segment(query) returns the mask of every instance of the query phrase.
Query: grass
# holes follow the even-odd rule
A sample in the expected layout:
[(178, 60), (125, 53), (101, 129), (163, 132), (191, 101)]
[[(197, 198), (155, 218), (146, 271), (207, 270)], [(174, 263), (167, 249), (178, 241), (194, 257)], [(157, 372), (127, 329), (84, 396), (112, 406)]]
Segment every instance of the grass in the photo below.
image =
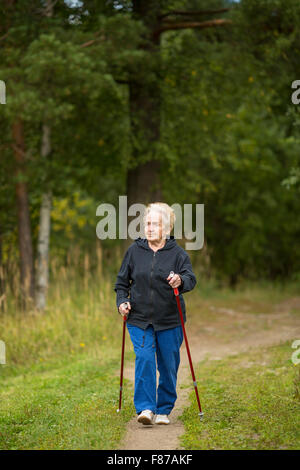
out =
[(115, 374), (119, 364), (114, 354), (112, 359), (98, 360), (83, 355), (65, 359), (50, 365), (36, 366), (15, 376), (6, 377), (2, 382), (0, 417), (0, 449), (115, 449), (125, 431), (125, 425), (135, 412), (133, 408), (131, 397), (132, 391), (130, 385), (126, 383), (123, 394), (123, 403), (122, 412), (117, 415), (119, 388), (119, 377)]
[(273, 311), (275, 305), (289, 297), (299, 296), (299, 282), (295, 282), (283, 283), (279, 281), (274, 282), (264, 281), (255, 282), (243, 281), (233, 290), (225, 286), (219, 286), (214, 280), (208, 281), (202, 281), (198, 275), (198, 282), (193, 292), (198, 293), (194, 298), (195, 302), (199, 301), (210, 304), (212, 303), (217, 307), (224, 307), (233, 309), (237, 309), (242, 312), (257, 313), (268, 313)]
[[(135, 413), (132, 401), (132, 386), (126, 379), (124, 384), (122, 413), (117, 414), (119, 394), (119, 376), (122, 330), (122, 319), (117, 313), (112, 283), (108, 279), (90, 278), (84, 287), (79, 278), (67, 281), (65, 277), (58, 277), (50, 288), (47, 307), (44, 313), (33, 310), (26, 312), (17, 311), (13, 297), (7, 305), (7, 312), (1, 318), (1, 340), (5, 341), (6, 349), (6, 365), (0, 365), (1, 392), (0, 397), (0, 449), (115, 449), (126, 430), (126, 424)], [(127, 335), (125, 363), (133, 359), (133, 351)]]
[(181, 439), (182, 444), (185, 449), (194, 450), (215, 449), (230, 450), (245, 449), (249, 450), (300, 449), (300, 402), (297, 396), (300, 376), (298, 371), (291, 361), (291, 343), (287, 343), (271, 347), (254, 350), (247, 353), (231, 356), (219, 361), (207, 360), (198, 366), (196, 374), (200, 379), (198, 388), (202, 398), (201, 403), (204, 413), (204, 419), (200, 423), (194, 392), (189, 396), (192, 404), (181, 416), (185, 427), (185, 432)]
[(47, 309), (42, 313), (33, 309), (27, 312), (21, 312), (11, 306), (10, 310), (1, 319), (1, 339), (6, 342), (7, 362), (11, 367), (30, 365), (55, 360), (67, 355), (73, 356), (84, 351), (96, 358), (100, 352), (104, 354), (107, 347), (113, 350), (119, 348), (122, 328), (122, 322), (118, 314), (113, 293), (113, 285), (107, 280), (91, 280), (86, 288), (80, 287), (77, 281), (70, 281), (66, 286), (58, 280), (56, 285), (52, 287), (49, 293)]

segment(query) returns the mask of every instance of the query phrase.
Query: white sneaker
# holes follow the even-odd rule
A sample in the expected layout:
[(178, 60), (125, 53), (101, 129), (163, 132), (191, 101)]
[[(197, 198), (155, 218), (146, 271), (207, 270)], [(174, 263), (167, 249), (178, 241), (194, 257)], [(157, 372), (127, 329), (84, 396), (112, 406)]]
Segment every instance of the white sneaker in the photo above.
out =
[(143, 410), (139, 415), (137, 419), (138, 422), (143, 424), (146, 425), (152, 425), (153, 423), (154, 413), (150, 410)]
[(155, 424), (161, 424), (166, 425), (170, 423), (170, 420), (169, 420), (167, 415), (156, 415)]

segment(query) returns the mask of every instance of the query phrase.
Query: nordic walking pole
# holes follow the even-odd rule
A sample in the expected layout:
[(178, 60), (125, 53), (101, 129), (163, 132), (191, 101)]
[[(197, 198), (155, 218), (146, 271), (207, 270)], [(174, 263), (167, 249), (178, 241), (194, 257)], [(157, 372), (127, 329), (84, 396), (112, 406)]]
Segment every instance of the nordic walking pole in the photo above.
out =
[[(188, 356), (193, 383), (196, 395), (199, 411), (198, 415), (200, 416), (200, 420), (204, 419), (203, 418), (204, 413), (202, 412), (200, 400), (198, 391), (197, 384), (193, 367), (189, 346), (187, 337), (184, 324), (184, 320), (180, 302), (178, 288), (174, 288), (174, 293), (180, 315), (181, 324), (185, 341), (186, 348)], [(175, 272), (171, 271), (169, 275), (169, 276), (173, 277)]]
[(126, 325), (127, 317), (125, 314), (123, 317), (123, 325), (122, 344), (121, 360), (120, 379), (120, 384), (119, 403), (119, 407), (117, 410), (118, 414), (121, 410), (122, 400), (123, 380), (124, 359), (124, 357), (125, 339)]

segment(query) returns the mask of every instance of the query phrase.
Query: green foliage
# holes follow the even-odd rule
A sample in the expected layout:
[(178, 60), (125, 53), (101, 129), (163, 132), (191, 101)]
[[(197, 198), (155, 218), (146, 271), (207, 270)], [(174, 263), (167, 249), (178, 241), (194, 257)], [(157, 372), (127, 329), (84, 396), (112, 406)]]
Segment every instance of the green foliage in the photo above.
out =
[(30, 370), (25, 381), (18, 377), (10, 377), (2, 381), (2, 395), (6, 399), (1, 401), (0, 414), (1, 431), (0, 436), (0, 449), (5, 450), (18, 450), (33, 449), (37, 450), (102, 449), (115, 449), (124, 433), (126, 422), (133, 416), (134, 410), (129, 396), (131, 390), (126, 381), (124, 388), (123, 411), (116, 416), (116, 410), (118, 406), (118, 378), (116, 374), (117, 363), (116, 359), (88, 358), (83, 355), (49, 365), (44, 365)]
[[(293, 241), (299, 232), (298, 221), (284, 220), (287, 214), (296, 213), (299, 202), (297, 193), (289, 191), (282, 181), (296, 183), (299, 163), (299, 127), (295, 125), (294, 110), (295, 106), (291, 104), (291, 82), (297, 78), (298, 68), (295, 58), (298, 48), (299, 27), (298, 22), (292, 22), (291, 11), (298, 11), (299, 6), (293, 0), (286, 12), (286, 2), (254, 2), (245, 0), (230, 14), (234, 25), (220, 32), (198, 33), (196, 29), (167, 34), (162, 45), (167, 71), (163, 85), (164, 95), (164, 139), (169, 148), (164, 166), (165, 195), (172, 201), (205, 203), (205, 233), (213, 266), (221, 273), (229, 277), (233, 284), (241, 277), (288, 277), (299, 270), (299, 253)], [(277, 20), (271, 35), (269, 29), (274, 10), (281, 5), (280, 29)]]
[[(40, 1), (19, 1), (14, 9), (5, 9), (1, 21), (4, 36), (1, 40), (0, 61), (0, 78), (7, 84), (7, 104), (1, 107), (1, 184), (0, 188), (1, 232), (5, 237), (4, 245), (16, 241), (15, 182), (11, 128), (16, 118), (22, 119), (25, 125), (26, 171), (20, 176), (28, 185), (33, 233), (37, 233), (41, 194), (49, 187), (57, 200), (68, 200), (71, 210), (73, 193), (78, 191), (90, 199), (90, 220), (75, 234), (88, 244), (95, 235), (96, 220), (91, 214), (100, 202), (118, 203), (118, 194), (126, 194), (127, 170), (153, 157), (161, 161), (164, 201), (171, 203), (205, 203), (205, 235), (212, 267), (221, 275), (229, 278), (233, 284), (243, 277), (297, 278), (300, 268), (300, 252), (295, 241), (299, 236), (299, 218), (295, 216), (299, 203), (299, 114), (296, 106), (291, 103), (291, 82), (298, 78), (300, 21), (299, 3), (295, 0), (192, 1), (160, 2), (161, 11), (214, 9), (230, 5), (231, 11), (218, 16), (233, 20), (231, 25), (216, 28), (171, 30), (162, 34), (159, 48), (152, 48), (147, 29), (150, 16), (143, 22), (134, 16), (130, 2), (101, 2), (84, 0), (74, 9), (62, 1), (55, 5), (52, 17), (46, 18)], [(137, 114), (130, 109), (130, 80), (153, 90), (153, 96), (159, 97), (160, 138), (150, 147), (145, 135), (150, 130), (150, 122), (134, 133)], [(51, 154), (46, 160), (41, 157), (42, 123), (47, 123), (51, 129)], [(57, 236), (53, 234), (52, 242), (57, 249), (69, 246), (68, 221)], [(200, 20), (212, 19), (210, 15), (203, 15)]]

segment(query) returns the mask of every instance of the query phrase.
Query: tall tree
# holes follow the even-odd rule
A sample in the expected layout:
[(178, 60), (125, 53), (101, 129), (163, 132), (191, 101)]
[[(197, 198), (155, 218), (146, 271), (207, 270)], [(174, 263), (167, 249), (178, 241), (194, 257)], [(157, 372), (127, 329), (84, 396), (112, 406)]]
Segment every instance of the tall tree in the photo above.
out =
[[(36, 307), (39, 309), (44, 309), (46, 305), (46, 298), (48, 286), (49, 270), (49, 256), (50, 234), (51, 217), (52, 197), (52, 189), (45, 187), (41, 197), (40, 218), (38, 238), (37, 253), (36, 285), (35, 300), (36, 298)], [(42, 129), (42, 139), (41, 154), (42, 158), (47, 159), (51, 152), (51, 127), (44, 121)], [(48, 185), (47, 179), (44, 184)]]
[(179, 30), (191, 28), (196, 29), (201, 29), (225, 25), (231, 22), (227, 19), (214, 19), (199, 21), (199, 17), (227, 12), (229, 8), (224, 8), (212, 10), (192, 11), (172, 10), (162, 13), (162, 8), (168, 3), (157, 0), (151, 0), (146, 2), (142, 0), (132, 0), (132, 17), (143, 24), (145, 28), (145, 40), (141, 46), (149, 60), (144, 66), (142, 74), (133, 76), (129, 74), (129, 88), (132, 152), (133, 166), (128, 169), (127, 180), (127, 192), (129, 205), (135, 202), (141, 202), (145, 203), (155, 200), (162, 199), (162, 183), (160, 177), (160, 170), (161, 164), (158, 153), (161, 123), (161, 107), (160, 88), (163, 75), (160, 51), (161, 36), (165, 31)]
[(33, 252), (29, 204), (28, 195), (28, 190), (26, 178), (26, 155), (24, 129), (24, 124), (22, 119), (16, 118), (12, 125), (12, 134), (16, 168), (16, 193), (18, 224), (18, 234), (20, 258), (21, 292), (21, 297), (22, 307), (25, 308), (28, 306), (28, 302), (34, 300), (34, 271)]
[[(46, 178), (44, 191), (41, 197), (40, 220), (39, 229), (37, 251), (36, 289), (35, 296), (36, 307), (41, 310), (45, 308), (46, 304), (46, 298), (48, 286), (49, 272), (49, 255), (50, 233), (51, 216), (52, 194), (51, 187), (46, 187), (49, 186), (48, 178)], [(42, 134), (41, 155), (43, 159), (47, 159), (51, 152), (51, 128), (49, 123), (45, 120), (42, 126)], [(45, 17), (52, 18), (53, 14), (54, 4), (51, 0), (46, 0), (45, 11)]]

